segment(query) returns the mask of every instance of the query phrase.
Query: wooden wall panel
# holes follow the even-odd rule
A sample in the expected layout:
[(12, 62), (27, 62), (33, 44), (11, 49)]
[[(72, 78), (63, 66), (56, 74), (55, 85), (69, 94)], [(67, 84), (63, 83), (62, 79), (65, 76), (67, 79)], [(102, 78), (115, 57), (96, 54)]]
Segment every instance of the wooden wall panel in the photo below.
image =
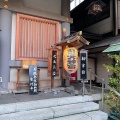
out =
[(16, 39), (16, 60), (34, 59), (39, 60), (43, 60), (47, 61), (48, 56), (48, 52), (47, 49), (48, 49), (56, 43), (58, 42), (59, 34), (59, 22), (54, 21), (41, 18), (34, 17), (26, 15), (18, 14), (17, 15), (17, 22)]

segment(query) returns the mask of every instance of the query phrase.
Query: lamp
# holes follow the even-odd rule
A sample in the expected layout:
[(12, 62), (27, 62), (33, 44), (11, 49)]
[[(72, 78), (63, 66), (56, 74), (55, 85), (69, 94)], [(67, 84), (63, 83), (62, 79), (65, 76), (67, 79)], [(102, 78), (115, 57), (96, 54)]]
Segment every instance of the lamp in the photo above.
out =
[(92, 4), (88, 10), (88, 14), (95, 15), (99, 13), (100, 12), (102, 12), (102, 6), (99, 4), (96, 3)]
[(7, 10), (8, 6), (8, 0), (4, 0), (4, 8), (6, 8)]
[(76, 71), (78, 68), (78, 50), (77, 49), (73, 47), (68, 47), (70, 48), (66, 48), (63, 53), (63, 65), (65, 70), (70, 74), (76, 72)]

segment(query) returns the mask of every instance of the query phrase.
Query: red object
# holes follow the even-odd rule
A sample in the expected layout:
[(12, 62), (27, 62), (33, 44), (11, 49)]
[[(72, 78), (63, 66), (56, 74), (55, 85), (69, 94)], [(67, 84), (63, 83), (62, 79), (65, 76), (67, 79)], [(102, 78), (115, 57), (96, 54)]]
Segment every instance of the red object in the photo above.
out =
[(71, 75), (70, 83), (71, 82), (77, 82), (77, 72), (69, 74)]

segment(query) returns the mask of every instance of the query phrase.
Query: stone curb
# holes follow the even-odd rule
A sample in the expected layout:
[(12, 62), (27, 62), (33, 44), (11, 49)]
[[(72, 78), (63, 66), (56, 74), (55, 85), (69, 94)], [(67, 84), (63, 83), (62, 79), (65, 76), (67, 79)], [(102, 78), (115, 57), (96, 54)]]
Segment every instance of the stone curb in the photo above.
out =
[(5, 114), (17, 112), (23, 111), (27, 111), (32, 110), (45, 108), (59, 106), (63, 105), (67, 105), (71, 104), (80, 103), (92, 101), (101, 100), (101, 96), (100, 94), (97, 94), (89, 96), (87, 95), (83, 97), (84, 96), (74, 96), (70, 97), (56, 98), (51, 99), (39, 100), (26, 102), (14, 103), (0, 105), (0, 115)]

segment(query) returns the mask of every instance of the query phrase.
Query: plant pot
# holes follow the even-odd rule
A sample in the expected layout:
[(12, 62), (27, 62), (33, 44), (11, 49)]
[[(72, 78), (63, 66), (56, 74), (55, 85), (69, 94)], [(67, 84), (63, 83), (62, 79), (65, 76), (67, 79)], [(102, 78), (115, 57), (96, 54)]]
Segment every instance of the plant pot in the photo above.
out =
[(109, 120), (120, 120), (114, 116), (110, 114), (109, 116)]

